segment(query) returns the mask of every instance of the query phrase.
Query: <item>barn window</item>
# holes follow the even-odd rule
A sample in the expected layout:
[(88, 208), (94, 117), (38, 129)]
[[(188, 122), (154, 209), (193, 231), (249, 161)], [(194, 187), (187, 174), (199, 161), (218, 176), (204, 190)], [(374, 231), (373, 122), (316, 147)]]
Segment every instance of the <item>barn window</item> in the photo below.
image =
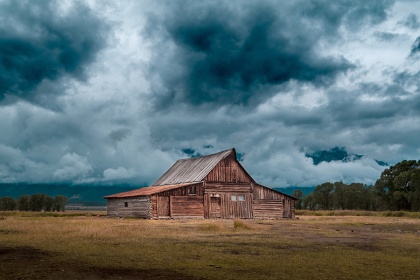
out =
[(245, 201), (245, 199), (244, 195), (238, 195), (237, 198), (238, 201)]
[(237, 196), (235, 195), (231, 195), (231, 201), (237, 201)]
[(190, 186), (189, 194), (194, 194), (195, 196), (196, 192), (196, 186)]
[(128, 202), (125, 202), (125, 207), (128, 207)]

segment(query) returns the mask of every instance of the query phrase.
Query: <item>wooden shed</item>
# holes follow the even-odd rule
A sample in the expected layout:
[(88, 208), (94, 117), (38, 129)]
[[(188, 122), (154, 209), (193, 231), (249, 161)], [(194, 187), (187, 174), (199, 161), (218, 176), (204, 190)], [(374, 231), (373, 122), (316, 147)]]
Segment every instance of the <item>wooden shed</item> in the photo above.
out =
[(225, 219), (237, 218), (246, 219), (278, 219), (295, 217), (294, 207), (296, 198), (256, 183), (237, 160), (235, 149), (232, 149), (205, 156), (178, 160), (151, 186), (131, 191), (106, 196), (107, 202), (107, 215), (116, 217), (131, 216), (152, 219), (186, 218)]

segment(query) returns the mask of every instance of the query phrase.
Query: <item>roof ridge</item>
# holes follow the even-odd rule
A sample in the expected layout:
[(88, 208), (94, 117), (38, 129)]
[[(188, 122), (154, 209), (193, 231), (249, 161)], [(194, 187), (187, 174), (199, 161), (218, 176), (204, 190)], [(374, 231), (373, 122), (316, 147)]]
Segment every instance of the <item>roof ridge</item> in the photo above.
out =
[[(179, 159), (176, 161), (191, 160), (201, 158), (207, 157), (214, 156), (218, 154), (220, 154), (230, 151), (235, 150), (235, 148), (232, 148), (222, 151), (211, 154), (198, 156), (196, 157), (185, 158)], [(236, 158), (236, 155), (235, 156)]]
[(177, 183), (183, 183), (197, 181), (201, 181), (221, 160), (225, 159), (229, 155), (233, 154), (236, 160), (236, 151), (234, 147), (230, 149), (207, 155), (193, 158), (178, 159), (169, 169), (152, 184), (152, 186), (161, 185), (165, 185)]

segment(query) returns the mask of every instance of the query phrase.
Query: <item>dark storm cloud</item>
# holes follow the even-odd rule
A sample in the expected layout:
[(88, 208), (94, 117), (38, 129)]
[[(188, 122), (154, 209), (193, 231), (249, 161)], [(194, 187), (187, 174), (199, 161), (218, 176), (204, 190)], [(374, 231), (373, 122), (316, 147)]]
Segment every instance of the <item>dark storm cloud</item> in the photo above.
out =
[(420, 36), (419, 36), (412, 45), (410, 55), (413, 55), (419, 52), (420, 50)]
[(406, 20), (399, 23), (404, 24), (402, 25), (406, 26), (411, 29), (418, 29), (420, 26), (420, 24), (418, 20), (416, 15), (414, 14), (410, 14), (406, 19)]
[(107, 27), (94, 14), (90, 9), (79, 2), (75, 3), (68, 11), (60, 10), (60, 1), (6, 1), (0, 3), (0, 100), (7, 94), (18, 95), (25, 98), (31, 94), (31, 90), (35, 89), (44, 79), (55, 80), (67, 74), (79, 79), (84, 79), (84, 66), (93, 61), (98, 51), (104, 46)]
[(311, 1), (299, 1), (297, 5), (297, 13), (309, 18), (312, 24), (317, 25), (326, 32), (324, 35), (335, 35), (341, 25), (354, 31), (364, 26), (371, 24), (377, 24), (383, 21), (387, 18), (387, 12), (393, 3), (395, 1), (385, 0), (369, 1), (357, 0), (359, 1), (350, 0), (332, 1), (315, 0)]
[[(382, 85), (374, 84), (362, 84), (357, 90), (359, 93), (352, 91), (346, 93), (346, 97), (340, 96), (334, 93), (330, 93), (330, 102), (325, 106), (324, 111), (327, 111), (340, 128), (340, 129), (361, 127), (368, 128), (384, 122), (390, 122), (407, 118), (414, 114), (415, 115), (419, 113), (418, 97), (409, 93), (405, 90), (403, 86), (396, 83)], [(359, 96), (360, 92), (369, 95), (375, 101), (368, 101), (362, 100)]]
[[(206, 4), (185, 1), (170, 5), (160, 18), (156, 16), (150, 18), (146, 33), (150, 36), (158, 36), (160, 40), (156, 42), (155, 55), (151, 67), (153, 73), (159, 76), (165, 89), (155, 89), (163, 104), (178, 101), (196, 105), (208, 103), (223, 104), (247, 104), (252, 100), (260, 101), (272, 95), (271, 86), (294, 80), (322, 85), (351, 68), (352, 64), (344, 58), (320, 55), (316, 51), (320, 37), (326, 31), (315, 26), (319, 24), (328, 25), (328, 29), (336, 31), (341, 23), (335, 21), (337, 17), (343, 18), (346, 11), (342, 11), (327, 23), (329, 17), (321, 13), (322, 17), (312, 14), (304, 20), (300, 18), (301, 14), (310, 12), (300, 10), (296, 7), (289, 7), (282, 4), (266, 1), (262, 3), (238, 2), (229, 5), (224, 2), (210, 2)], [(323, 2), (315, 2), (322, 6)], [(160, 35), (167, 37), (163, 40)], [(296, 16), (290, 17), (293, 12)]]
[(203, 104), (225, 104), (248, 105), (253, 101), (260, 102), (274, 94), (273, 85), (279, 85), (292, 80), (320, 85), (328, 84), (335, 79), (338, 74), (343, 73), (354, 66), (342, 56), (324, 55), (319, 52), (319, 43), (323, 40), (337, 40), (340, 26), (357, 28), (363, 24), (380, 22), (386, 18), (386, 10), (389, 6), (389, 2), (381, 1), (341, 1), (334, 3), (327, 1), (313, 1), (303, 4), (268, 1), (258, 2), (247, 2), (237, 1), (228, 3), (221, 1), (203, 3), (195, 1), (178, 1), (167, 5), (165, 12), (150, 17), (146, 34), (156, 40), (154, 57), (151, 64), (151, 72), (160, 79), (163, 84), (155, 85), (154, 91), (159, 95), (159, 103), (164, 106), (176, 102), (198, 105)]
[(399, 37), (399, 34), (392, 33), (388, 32), (375, 32), (374, 35), (377, 38), (382, 41), (390, 41), (395, 39)]

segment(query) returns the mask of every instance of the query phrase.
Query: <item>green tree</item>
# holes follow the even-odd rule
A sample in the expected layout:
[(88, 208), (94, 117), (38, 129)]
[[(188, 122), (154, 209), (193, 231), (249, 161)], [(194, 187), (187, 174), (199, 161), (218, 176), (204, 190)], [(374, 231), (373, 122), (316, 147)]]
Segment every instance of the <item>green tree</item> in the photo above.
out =
[(65, 211), (65, 206), (66, 206), (68, 202), (68, 198), (67, 197), (62, 195), (59, 195), (54, 198), (53, 211)]
[(412, 208), (416, 208), (416, 206), (412, 207), (412, 205), (417, 205), (416, 197), (418, 192), (418, 181), (420, 162), (416, 162), (415, 160), (405, 160), (384, 170), (375, 184), (375, 190), (381, 202), (380, 209), (387, 210), (412, 210)]
[(332, 193), (334, 189), (334, 184), (328, 182), (317, 186), (313, 192), (313, 196), (314, 202), (319, 209), (328, 210), (331, 208), (332, 204)]
[(13, 197), (7, 196), (5, 197), (0, 198), (0, 210), (7, 211), (13, 211), (17, 209), (17, 205), (16, 201)]
[(358, 183), (352, 183), (346, 187), (345, 195), (346, 199), (346, 208), (344, 209), (360, 210), (363, 208), (364, 204), (364, 184)]
[(306, 195), (303, 201), (303, 209), (315, 210), (315, 204), (314, 200), (313, 193), (308, 193), (310, 194)]
[(294, 190), (292, 194), (293, 197), (297, 198), (297, 199), (295, 203), (295, 208), (299, 210), (302, 209), (303, 200), (304, 194), (301, 190)]
[(334, 185), (334, 191), (332, 196), (333, 198), (333, 205), (335, 209), (342, 209), (340, 210), (346, 209), (346, 191), (347, 185), (346, 185), (342, 182), (335, 182)]
[(53, 210), (54, 204), (54, 199), (51, 197), (50, 196), (46, 196), (44, 202), (44, 206), (43, 210), (49, 212)]
[(18, 203), (18, 210), (21, 211), (29, 211), (29, 204), (30, 196), (27, 194), (20, 196), (17, 203)]
[(371, 185), (366, 185), (364, 186), (363, 199), (363, 205), (361, 209), (371, 211), (376, 211), (378, 208), (378, 197), (375, 192), (374, 187)]
[(400, 201), (400, 207), (405, 210), (418, 211), (420, 210), (420, 167), (418, 163), (418, 168), (403, 172), (394, 178), (394, 185), (396, 190), (394, 193), (394, 197)]
[(44, 209), (44, 205), (46, 196), (46, 194), (34, 194), (30, 197), (29, 202), (29, 210), (32, 211), (41, 211)]

